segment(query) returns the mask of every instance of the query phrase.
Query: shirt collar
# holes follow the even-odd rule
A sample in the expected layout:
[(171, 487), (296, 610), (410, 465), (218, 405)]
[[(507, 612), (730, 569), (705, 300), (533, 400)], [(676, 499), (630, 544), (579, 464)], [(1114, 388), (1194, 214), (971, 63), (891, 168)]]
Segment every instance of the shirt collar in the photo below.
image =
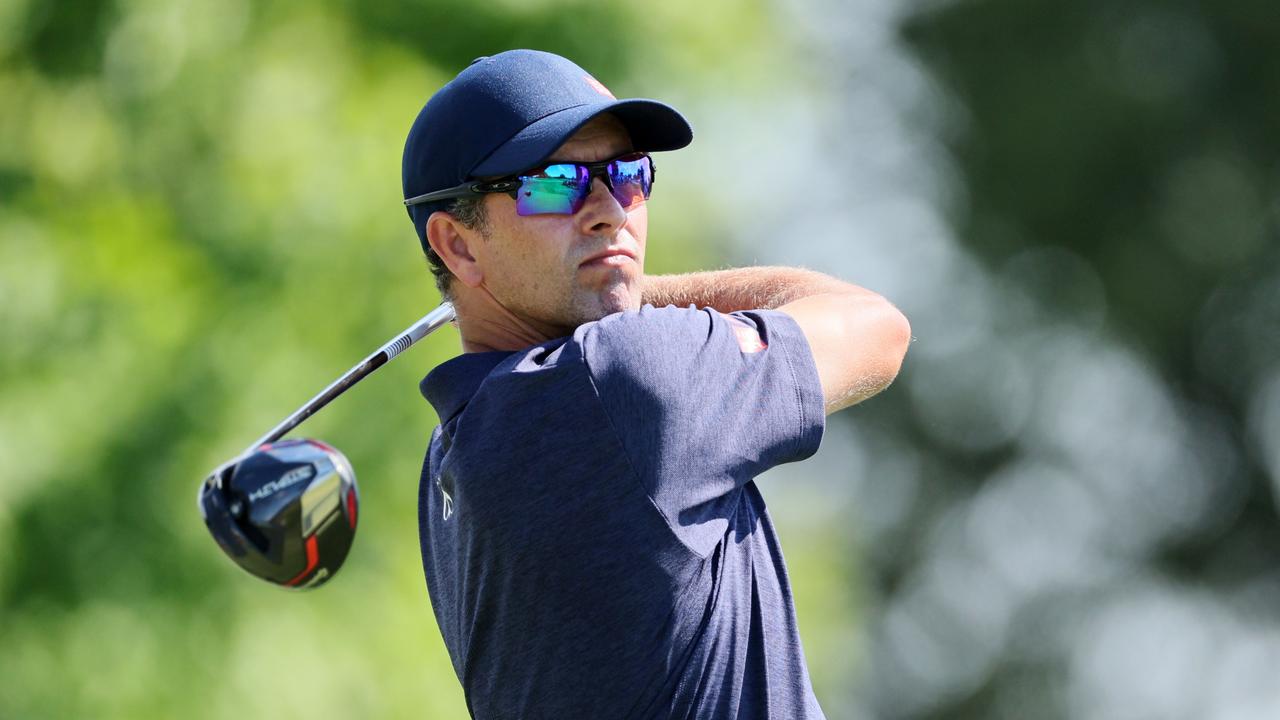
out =
[(443, 363), (431, 370), (420, 384), (420, 391), (436, 411), (442, 425), (454, 417), (470, 400), (494, 368), (515, 353), (502, 351), (466, 353)]

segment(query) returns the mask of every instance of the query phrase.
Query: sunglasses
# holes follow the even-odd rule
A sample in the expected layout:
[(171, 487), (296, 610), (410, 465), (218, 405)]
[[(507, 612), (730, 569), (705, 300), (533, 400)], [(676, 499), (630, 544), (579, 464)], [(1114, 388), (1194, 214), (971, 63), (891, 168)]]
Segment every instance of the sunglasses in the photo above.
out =
[(458, 186), (413, 197), (403, 201), (406, 206), (476, 195), (506, 192), (516, 200), (517, 213), (523, 216), (545, 214), (575, 214), (582, 208), (591, 190), (593, 179), (599, 175), (612, 195), (625, 210), (649, 198), (657, 167), (646, 153), (631, 153), (610, 160), (595, 162), (563, 162), (551, 163), (520, 174), (487, 181), (471, 181)]

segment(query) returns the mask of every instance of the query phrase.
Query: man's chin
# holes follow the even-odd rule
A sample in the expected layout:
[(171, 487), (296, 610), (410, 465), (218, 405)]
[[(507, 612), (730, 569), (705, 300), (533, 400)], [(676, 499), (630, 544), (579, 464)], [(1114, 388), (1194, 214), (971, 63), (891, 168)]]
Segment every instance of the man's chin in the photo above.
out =
[(639, 293), (633, 293), (629, 286), (619, 286), (614, 290), (604, 294), (600, 297), (601, 317), (631, 310), (638, 310), (641, 305), (641, 299)]
[(610, 315), (631, 310), (638, 310), (641, 305), (639, 294), (633, 293), (626, 286), (621, 286), (616, 289), (594, 295), (590, 301), (581, 304), (577, 325), (599, 320)]

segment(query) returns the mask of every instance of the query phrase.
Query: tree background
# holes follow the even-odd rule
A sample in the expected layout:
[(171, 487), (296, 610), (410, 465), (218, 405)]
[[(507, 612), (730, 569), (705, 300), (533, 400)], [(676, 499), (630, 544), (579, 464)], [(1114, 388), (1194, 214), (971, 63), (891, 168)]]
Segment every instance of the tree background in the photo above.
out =
[(1261, 0), (1131, 2), (808, 0), (627, 4), (545, 0), (467, 2), (173, 0), (0, 1), (0, 718), (462, 717), (466, 708), (430, 611), (416, 544), (416, 480), (434, 415), (415, 389), (422, 374), (459, 350), (446, 329), (363, 383), (295, 433), (334, 442), (355, 464), (362, 491), (362, 529), (340, 576), (318, 592), (291, 594), (251, 580), (220, 555), (201, 524), (193, 498), (202, 476), (438, 300), (400, 201), (399, 160), (405, 132), (427, 96), (476, 56), (521, 46), (565, 53), (622, 95), (659, 97), (682, 109), (695, 125), (694, 146), (665, 156), (651, 211), (649, 272), (670, 272), (749, 263), (805, 264), (880, 290), (907, 312), (916, 337), (899, 381), (882, 395), (832, 419), (819, 456), (760, 479), (786, 549), (815, 688), (829, 718), (1271, 718), (1280, 714), (1280, 592), (1275, 494), (1280, 472), (1280, 144), (1280, 26)]

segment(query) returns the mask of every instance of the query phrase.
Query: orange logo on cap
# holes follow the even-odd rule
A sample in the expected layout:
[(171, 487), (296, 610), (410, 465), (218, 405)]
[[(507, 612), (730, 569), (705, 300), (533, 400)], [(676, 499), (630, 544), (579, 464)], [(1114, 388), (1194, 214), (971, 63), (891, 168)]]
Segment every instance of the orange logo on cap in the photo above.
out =
[(584, 78), (590, 86), (602, 95), (616, 101), (616, 97), (611, 93), (607, 87), (594, 78), (588, 75), (584, 75)]

